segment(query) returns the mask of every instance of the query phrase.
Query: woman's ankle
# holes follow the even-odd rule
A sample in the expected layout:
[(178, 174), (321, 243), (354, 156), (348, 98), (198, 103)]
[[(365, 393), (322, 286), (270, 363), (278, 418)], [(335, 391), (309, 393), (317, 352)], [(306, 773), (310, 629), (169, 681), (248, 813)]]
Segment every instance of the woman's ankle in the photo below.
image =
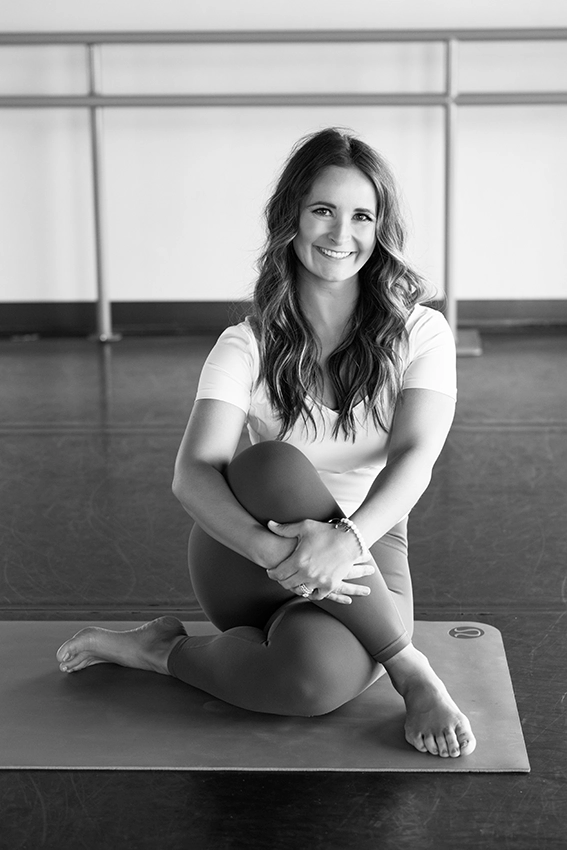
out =
[(432, 680), (437, 679), (425, 655), (416, 649), (411, 642), (383, 664), (394, 686), (402, 694), (410, 684), (416, 684), (420, 681)]

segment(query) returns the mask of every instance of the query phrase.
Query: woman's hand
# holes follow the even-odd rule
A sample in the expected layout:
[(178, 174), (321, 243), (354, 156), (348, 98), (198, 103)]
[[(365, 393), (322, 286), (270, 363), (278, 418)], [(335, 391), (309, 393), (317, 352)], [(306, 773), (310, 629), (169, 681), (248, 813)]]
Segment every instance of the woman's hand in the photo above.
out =
[(293, 553), (276, 567), (267, 571), (268, 576), (286, 588), (294, 591), (297, 595), (302, 596), (302, 585), (313, 591), (308, 598), (320, 600), (325, 598), (344, 604), (352, 603), (351, 597), (368, 595), (371, 591), (368, 587), (346, 581), (372, 575), (375, 571), (375, 567), (371, 559), (363, 562), (355, 535), (336, 530), (331, 524), (310, 520), (305, 520), (301, 522), (282, 524), (270, 521), (268, 526), (271, 531), (281, 537), (298, 539)]

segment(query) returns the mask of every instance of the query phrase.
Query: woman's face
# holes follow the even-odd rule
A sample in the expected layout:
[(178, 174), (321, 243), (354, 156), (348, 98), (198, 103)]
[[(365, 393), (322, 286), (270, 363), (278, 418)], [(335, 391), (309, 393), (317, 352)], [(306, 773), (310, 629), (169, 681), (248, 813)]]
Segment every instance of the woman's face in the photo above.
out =
[(301, 206), (298, 232), (293, 241), (295, 251), (300, 263), (299, 275), (302, 282), (337, 282), (356, 281), (359, 272), (371, 255), (376, 242), (377, 197), (372, 183), (359, 169), (330, 166), (321, 172)]

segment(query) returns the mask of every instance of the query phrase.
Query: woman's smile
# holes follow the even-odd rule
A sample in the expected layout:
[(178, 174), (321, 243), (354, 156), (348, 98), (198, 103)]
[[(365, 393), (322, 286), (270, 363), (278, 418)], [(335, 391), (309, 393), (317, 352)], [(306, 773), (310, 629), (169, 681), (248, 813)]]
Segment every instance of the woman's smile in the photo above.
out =
[(335, 260), (341, 260), (346, 258), (351, 255), (351, 251), (343, 252), (333, 251), (333, 250), (319, 246), (315, 246), (320, 253), (329, 258)]

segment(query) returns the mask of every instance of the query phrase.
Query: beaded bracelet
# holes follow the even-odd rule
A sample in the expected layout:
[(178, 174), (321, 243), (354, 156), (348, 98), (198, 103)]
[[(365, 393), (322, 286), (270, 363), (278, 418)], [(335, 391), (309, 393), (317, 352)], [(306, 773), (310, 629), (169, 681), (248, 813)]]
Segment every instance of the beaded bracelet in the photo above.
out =
[(367, 558), (370, 554), (368, 549), (365, 544), (362, 536), (359, 530), (355, 524), (351, 519), (344, 517), (340, 518), (332, 519), (328, 521), (336, 530), (341, 529), (345, 531), (345, 533), (352, 532), (357, 541), (362, 557)]

